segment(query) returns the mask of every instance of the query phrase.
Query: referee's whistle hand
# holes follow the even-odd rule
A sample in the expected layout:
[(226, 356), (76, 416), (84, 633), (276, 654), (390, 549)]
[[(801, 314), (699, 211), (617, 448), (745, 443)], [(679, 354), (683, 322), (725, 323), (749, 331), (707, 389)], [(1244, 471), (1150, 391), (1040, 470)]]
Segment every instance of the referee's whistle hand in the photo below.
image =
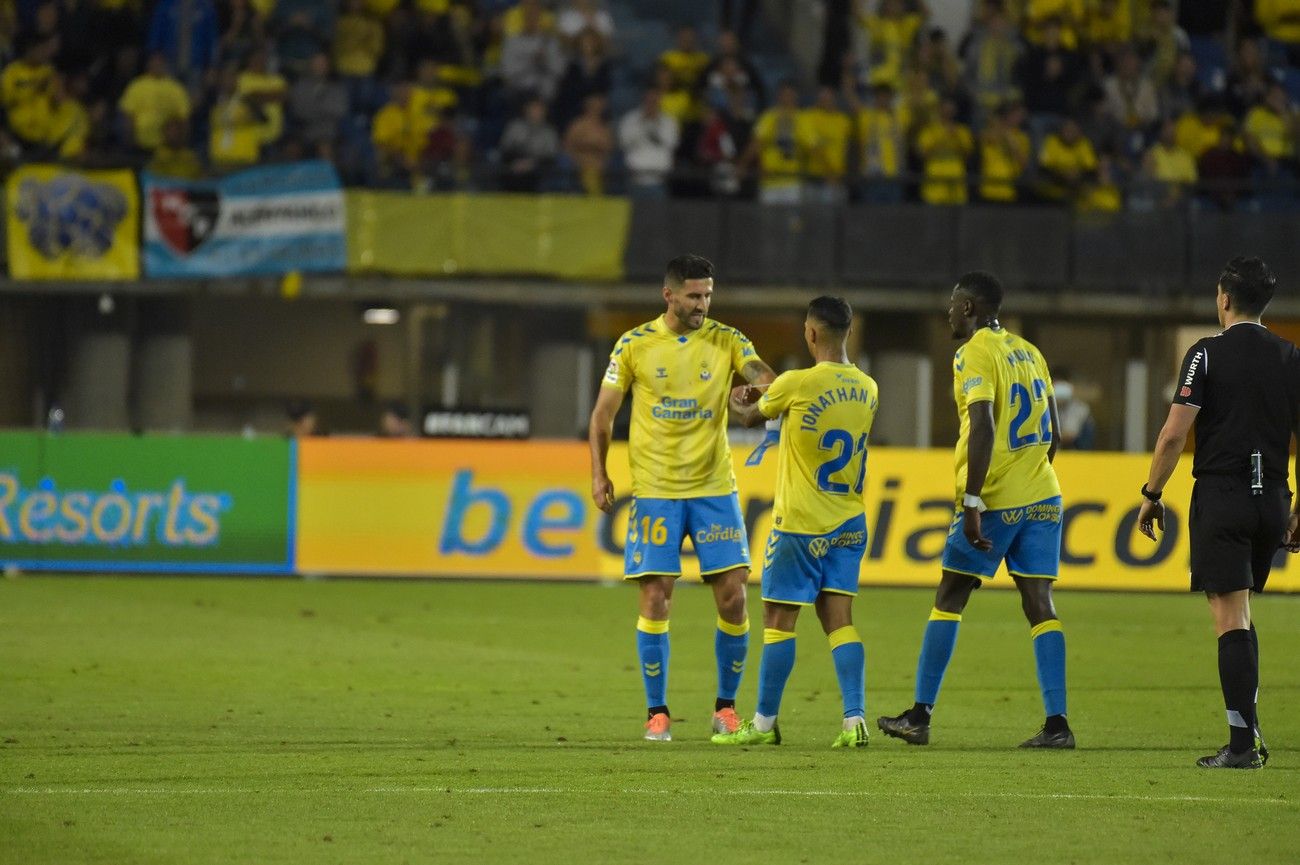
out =
[(1165, 511), (1163, 503), (1144, 500), (1139, 513), (1137, 524), (1140, 532), (1153, 541), (1157, 540), (1153, 525), (1158, 528), (1162, 534), (1165, 530)]
[(1294, 513), (1290, 514), (1287, 532), (1282, 545), (1291, 553), (1295, 553), (1300, 552), (1300, 514)]

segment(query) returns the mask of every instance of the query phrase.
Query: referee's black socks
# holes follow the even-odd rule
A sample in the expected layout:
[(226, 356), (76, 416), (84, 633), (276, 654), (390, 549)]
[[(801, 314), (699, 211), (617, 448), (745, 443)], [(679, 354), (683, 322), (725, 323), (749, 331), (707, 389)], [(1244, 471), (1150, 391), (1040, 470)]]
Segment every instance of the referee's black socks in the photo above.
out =
[(1230, 732), (1229, 749), (1235, 753), (1242, 753), (1254, 747), (1254, 701), (1258, 686), (1258, 664), (1250, 632), (1245, 629), (1236, 629), (1222, 634), (1218, 640), (1218, 654), (1219, 672)]

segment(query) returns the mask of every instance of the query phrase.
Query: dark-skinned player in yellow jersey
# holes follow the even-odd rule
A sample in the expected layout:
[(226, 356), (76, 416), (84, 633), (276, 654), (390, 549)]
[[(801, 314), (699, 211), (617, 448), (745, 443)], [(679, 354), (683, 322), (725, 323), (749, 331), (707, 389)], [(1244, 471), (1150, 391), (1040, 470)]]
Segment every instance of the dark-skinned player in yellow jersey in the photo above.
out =
[(1030, 631), (1046, 716), (1041, 732), (1020, 745), (1027, 748), (1074, 748), (1075, 740), (1066, 718), (1065, 639), (1052, 599), (1052, 585), (1058, 574), (1062, 523), (1060, 489), (1052, 464), (1058, 441), (1059, 420), (1048, 368), (1036, 346), (1002, 328), (998, 318), (1003, 293), (1000, 282), (989, 273), (973, 272), (963, 275), (953, 290), (948, 316), (954, 339), (966, 341), (953, 358), (954, 394), (962, 426), (956, 449), (956, 511), (942, 558), (943, 572), (918, 659), (914, 706), (898, 716), (878, 718), (878, 725), (886, 734), (920, 746), (929, 743), (931, 716), (956, 640), (962, 614), (973, 591), (996, 574), (1003, 560), (1019, 591)]

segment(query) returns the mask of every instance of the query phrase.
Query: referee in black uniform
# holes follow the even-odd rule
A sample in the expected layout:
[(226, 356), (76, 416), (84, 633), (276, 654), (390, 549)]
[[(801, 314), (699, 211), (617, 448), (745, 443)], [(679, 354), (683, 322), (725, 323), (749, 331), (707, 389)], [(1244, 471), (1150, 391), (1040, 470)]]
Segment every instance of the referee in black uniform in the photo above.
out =
[(1227, 264), (1217, 286), (1216, 306), (1222, 333), (1196, 342), (1186, 354), (1167, 421), (1158, 438), (1138, 520), (1139, 531), (1154, 540), (1153, 522), (1163, 532), (1166, 518), (1160, 494), (1176, 466), (1191, 428), (1195, 424), (1194, 485), (1189, 514), (1192, 590), (1206, 592), (1218, 636), (1218, 664), (1231, 741), (1215, 754), (1196, 761), (1203, 768), (1261, 768), (1269, 757), (1259, 733), (1255, 706), (1258, 690), (1258, 638), (1250, 616), (1249, 594), (1263, 590), (1278, 547), (1300, 552), (1297, 513), (1292, 510), (1287, 465), (1291, 438), (1300, 418), (1300, 349), (1266, 329), (1259, 319), (1275, 293), (1276, 277), (1259, 258), (1238, 257)]

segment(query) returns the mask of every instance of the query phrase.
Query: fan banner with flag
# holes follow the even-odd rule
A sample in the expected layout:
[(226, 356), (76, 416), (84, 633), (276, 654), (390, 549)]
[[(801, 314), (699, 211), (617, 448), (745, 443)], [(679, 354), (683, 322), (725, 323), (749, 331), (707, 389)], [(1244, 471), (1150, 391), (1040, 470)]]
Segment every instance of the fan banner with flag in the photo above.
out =
[(346, 224), (341, 183), (332, 165), (317, 161), (255, 168), (218, 179), (191, 181), (163, 177), (145, 171), (142, 175), (145, 218), (145, 272), (150, 277), (212, 277), (246, 275), (276, 275), (297, 271), (341, 271), (346, 263)]

